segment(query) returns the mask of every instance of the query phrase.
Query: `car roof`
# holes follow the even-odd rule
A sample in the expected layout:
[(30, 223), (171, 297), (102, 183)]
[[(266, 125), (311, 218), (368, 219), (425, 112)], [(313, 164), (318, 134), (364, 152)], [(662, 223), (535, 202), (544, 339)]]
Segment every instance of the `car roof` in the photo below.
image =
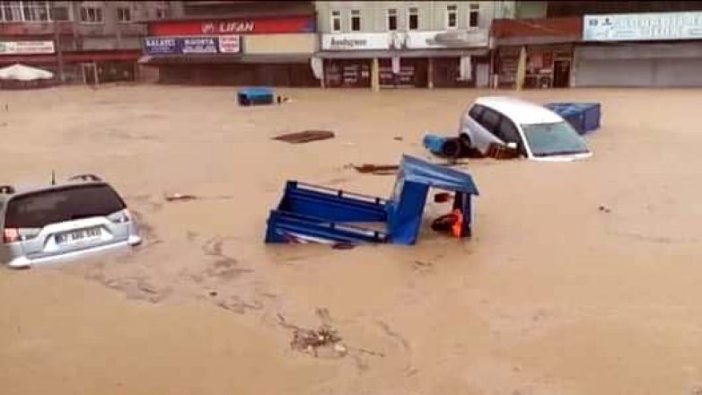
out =
[(508, 117), (517, 124), (528, 124), (551, 123), (562, 122), (565, 120), (554, 112), (540, 105), (516, 98), (503, 96), (491, 96), (489, 97), (481, 97), (476, 100), (475, 103), (495, 110)]

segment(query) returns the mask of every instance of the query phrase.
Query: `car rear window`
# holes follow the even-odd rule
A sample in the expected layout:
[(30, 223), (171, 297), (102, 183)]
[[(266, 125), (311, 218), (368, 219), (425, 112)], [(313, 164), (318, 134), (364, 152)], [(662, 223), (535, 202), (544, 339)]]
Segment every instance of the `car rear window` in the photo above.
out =
[(5, 228), (42, 228), (49, 224), (97, 216), (105, 216), (123, 210), (126, 206), (123, 201), (109, 185), (104, 184), (74, 186), (58, 189), (33, 193), (16, 197), (8, 202), (5, 221)]

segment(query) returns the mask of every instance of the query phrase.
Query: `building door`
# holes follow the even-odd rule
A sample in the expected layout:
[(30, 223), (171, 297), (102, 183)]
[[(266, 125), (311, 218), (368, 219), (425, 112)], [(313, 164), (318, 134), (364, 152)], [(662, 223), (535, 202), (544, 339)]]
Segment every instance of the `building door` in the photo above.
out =
[(489, 83), (489, 63), (478, 63), (476, 67), (476, 87), (481, 88), (488, 87)]
[(570, 78), (571, 60), (555, 60), (554, 63), (553, 78), (553, 82), (552, 86), (556, 88), (562, 88), (570, 86)]
[(94, 63), (83, 63), (82, 66), (83, 76), (83, 80), (85, 84), (90, 85), (95, 85), (99, 83), (98, 80), (97, 65)]

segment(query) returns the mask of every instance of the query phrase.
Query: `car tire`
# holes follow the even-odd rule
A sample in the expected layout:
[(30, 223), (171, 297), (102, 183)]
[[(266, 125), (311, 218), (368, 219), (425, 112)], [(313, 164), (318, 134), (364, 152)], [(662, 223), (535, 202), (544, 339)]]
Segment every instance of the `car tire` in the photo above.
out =
[(455, 159), (459, 158), (464, 151), (462, 141), (458, 138), (453, 138), (444, 142), (442, 146), (442, 154), (447, 157)]
[(478, 158), (483, 156), (473, 145), (469, 135), (466, 133), (461, 133), (459, 137), (459, 142), (460, 140), (462, 148), (461, 150), (465, 156), (472, 158)]

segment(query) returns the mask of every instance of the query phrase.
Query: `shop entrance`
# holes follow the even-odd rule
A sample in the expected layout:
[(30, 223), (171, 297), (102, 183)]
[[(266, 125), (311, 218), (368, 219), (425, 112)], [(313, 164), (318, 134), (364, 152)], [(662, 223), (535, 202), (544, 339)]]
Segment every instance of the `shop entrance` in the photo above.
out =
[(564, 88), (570, 86), (570, 76), (571, 62), (568, 58), (567, 60), (554, 60), (553, 83), (553, 88)]

